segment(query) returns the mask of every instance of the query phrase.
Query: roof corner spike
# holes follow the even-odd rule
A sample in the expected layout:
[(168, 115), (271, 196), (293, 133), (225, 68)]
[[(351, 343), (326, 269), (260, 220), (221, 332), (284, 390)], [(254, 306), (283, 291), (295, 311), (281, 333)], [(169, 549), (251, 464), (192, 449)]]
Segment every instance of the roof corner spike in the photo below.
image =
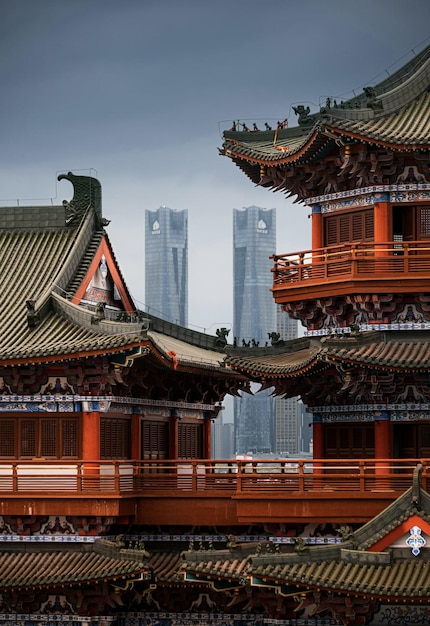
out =
[(412, 503), (414, 507), (418, 507), (420, 505), (421, 495), (421, 478), (423, 469), (423, 465), (420, 463), (418, 463), (414, 470), (413, 474), (412, 497)]
[(74, 190), (74, 194), (72, 200), (68, 203), (65, 199), (62, 204), (67, 208), (66, 219), (66, 224), (71, 225), (79, 223), (82, 217), (90, 207), (95, 210), (98, 220), (101, 225), (106, 225), (110, 222), (102, 218), (102, 197), (101, 184), (97, 179), (90, 176), (74, 175), (71, 171), (66, 174), (60, 174), (57, 179), (58, 181), (67, 180), (72, 183)]

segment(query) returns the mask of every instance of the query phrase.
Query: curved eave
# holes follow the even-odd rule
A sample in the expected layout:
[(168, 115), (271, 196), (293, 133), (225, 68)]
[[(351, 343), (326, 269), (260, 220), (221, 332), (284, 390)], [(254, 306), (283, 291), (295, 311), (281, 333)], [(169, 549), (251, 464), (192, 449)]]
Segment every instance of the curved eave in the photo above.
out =
[(308, 373), (309, 371), (322, 368), (323, 363), (319, 361), (318, 356), (320, 348), (311, 348), (303, 355), (296, 353), (289, 354), (283, 353), (278, 355), (259, 357), (229, 357), (226, 362), (231, 368), (243, 373), (250, 377), (257, 377), (261, 378), (270, 377), (271, 379), (280, 378), (294, 378), (299, 375)]
[(352, 338), (337, 338), (323, 340), (320, 351), (317, 358), (326, 362), (340, 362), (352, 364), (360, 367), (386, 369), (401, 371), (411, 370), (418, 371), (428, 371), (430, 367), (430, 345), (425, 331), (415, 331), (413, 338), (409, 336), (407, 331), (396, 334), (395, 330), (388, 333), (381, 332), (381, 334), (369, 333), (366, 338), (366, 333), (361, 334), (356, 340)]
[(148, 339), (151, 343), (151, 352), (155, 359), (162, 365), (178, 371), (191, 373), (198, 371), (210, 371), (215, 373), (224, 377), (240, 377), (239, 373), (230, 368), (226, 362), (226, 356), (222, 353), (194, 346), (178, 339), (152, 331), (148, 331)]
[[(38, 553), (13, 553), (8, 551), (0, 554), (0, 561), (2, 573), (0, 577), (0, 590), (7, 593), (18, 589), (23, 590), (48, 588), (54, 586), (69, 587), (93, 584), (103, 581), (125, 580), (138, 578), (148, 572), (148, 567), (142, 563), (137, 561), (111, 558), (98, 554), (94, 551), (78, 553), (65, 551), (45, 551)], [(33, 564), (30, 568), (29, 563)]]
[(316, 124), (306, 134), (298, 129), (289, 129), (278, 136), (274, 133), (262, 133), (263, 139), (259, 140), (258, 133), (243, 132), (225, 133), (222, 154), (232, 159), (257, 184), (265, 184), (260, 179), (259, 170), (247, 171), (241, 163), (245, 162), (255, 166), (284, 166), (301, 164), (315, 158), (330, 144), (338, 143), (344, 140), (377, 145), (395, 151), (421, 151), (430, 149), (430, 92), (424, 92), (414, 100), (395, 112), (373, 116), (367, 119), (336, 118), (335, 112), (321, 114)]
[(70, 351), (70, 352), (63, 351), (56, 354), (41, 355), (39, 354), (30, 355), (26, 357), (13, 357), (0, 359), (0, 366), (26, 365), (55, 363), (99, 356), (108, 356), (116, 354), (120, 354), (127, 350), (139, 347), (144, 344), (141, 341), (132, 343), (128, 342), (115, 347), (111, 347), (103, 349), (94, 349)]
[(320, 133), (318, 127), (314, 127), (311, 133), (307, 135), (302, 139), (291, 149), (291, 143), (288, 138), (278, 141), (275, 148), (273, 143), (274, 137), (271, 144), (268, 142), (259, 146), (256, 142), (246, 143), (246, 133), (240, 132), (242, 141), (226, 138), (223, 147), (223, 155), (229, 157), (235, 162), (243, 160), (256, 165), (286, 165), (293, 164), (311, 157), (316, 152), (322, 149), (329, 139)]
[(30, 328), (23, 318), (17, 326), (14, 334), (10, 333), (2, 337), (0, 343), (0, 365), (6, 365), (32, 363), (42, 363), (73, 359), (91, 356), (114, 354), (143, 344), (142, 324), (130, 324), (101, 320), (96, 323), (94, 313), (73, 304), (57, 294), (51, 293), (51, 308), (48, 314), (34, 327)]
[(325, 123), (323, 131), (335, 138), (337, 137), (376, 145), (397, 151), (411, 151), (428, 150), (430, 146), (430, 93), (426, 92), (402, 109), (391, 114), (379, 116), (373, 119), (367, 120), (338, 119), (332, 118)]
[(339, 140), (345, 139), (356, 142), (374, 145), (386, 148), (390, 150), (403, 152), (408, 151), (410, 152), (428, 150), (430, 149), (430, 144), (428, 141), (420, 143), (401, 143), (393, 141), (383, 140), (376, 135), (365, 134), (349, 131), (332, 126), (325, 126), (325, 130), (333, 135), (338, 137)]
[(320, 354), (318, 358), (327, 363), (341, 363), (364, 368), (369, 368), (381, 370), (387, 370), (401, 372), (401, 371), (428, 372), (430, 368), (430, 361), (422, 358), (412, 359), (403, 359), (379, 357), (377, 353), (378, 346), (375, 346), (375, 352), (374, 356), (363, 356), (345, 353), (330, 353)]
[[(357, 595), (357, 596), (391, 600), (395, 598), (398, 602), (425, 600), (429, 598), (429, 575), (426, 561), (413, 559), (409, 561), (400, 561), (387, 565), (348, 562), (343, 562), (343, 567), (339, 572), (339, 560), (321, 560), (311, 563), (306, 563), (289, 566), (279, 572), (272, 571), (268, 567), (265, 573), (259, 573), (258, 576), (277, 584), (290, 585), (300, 588), (325, 590)], [(422, 580), (422, 584), (418, 587), (412, 583), (417, 576)], [(336, 576), (326, 574), (336, 571)]]

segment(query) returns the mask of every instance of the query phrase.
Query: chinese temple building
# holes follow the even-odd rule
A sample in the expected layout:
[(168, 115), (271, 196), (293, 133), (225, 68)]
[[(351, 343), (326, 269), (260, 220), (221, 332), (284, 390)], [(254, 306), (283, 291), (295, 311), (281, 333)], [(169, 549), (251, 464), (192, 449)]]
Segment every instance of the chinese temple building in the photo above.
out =
[[(298, 119), (296, 127), (289, 127), (286, 119), (275, 128), (259, 131), (256, 125), (235, 122), (224, 134), (220, 153), (230, 159), (256, 185), (284, 194), (311, 209), (312, 249), (273, 256), (273, 294), (275, 301), (304, 326), (304, 336), (299, 343), (287, 344), (275, 354), (231, 355), (228, 364), (284, 397), (300, 396), (313, 416), (313, 445), (314, 473), (320, 465), (323, 484), (328, 460), (348, 460), (354, 472), (354, 459), (369, 459), (377, 477), (404, 463), (428, 465), (430, 454), (430, 310), (429, 253), (430, 227), (430, 46), (405, 65), (379, 84), (366, 86), (362, 93), (343, 103), (328, 97), (317, 113), (304, 106), (293, 107)], [(305, 582), (304, 605), (313, 606), (310, 616), (328, 609), (335, 623), (429, 623), (428, 611), (418, 609), (428, 588), (418, 572), (428, 567), (428, 555), (417, 548), (419, 542), (429, 540), (426, 513), (421, 520), (401, 509), (410, 497), (406, 494), (358, 530), (351, 544), (338, 548), (314, 548), (293, 556), (275, 555), (248, 559), (250, 585), (277, 588), (280, 595), (295, 594), (297, 581)], [(406, 546), (417, 541), (416, 548), (405, 558)], [(389, 559), (401, 554), (401, 561), (382, 564), (383, 559)], [(398, 552), (396, 542), (402, 534), (403, 548)], [(347, 566), (348, 556), (350, 548), (353, 561)], [(378, 484), (378, 493), (388, 488)], [(406, 528), (405, 520), (416, 521)], [(310, 554), (319, 554), (314, 563)]]
[[(59, 177), (73, 184), (73, 198), (60, 206), (0, 207), (0, 390), (0, 626), (34, 626), (42, 623), (99, 626), (290, 626), (430, 624), (430, 347), (430, 46), (387, 79), (340, 104), (330, 97), (316, 113), (297, 105), (298, 124), (253, 131), (237, 121), (224, 134), (221, 153), (231, 159), (254, 184), (292, 196), (312, 211), (312, 249), (273, 256), (273, 294), (276, 302), (305, 327), (304, 337), (285, 343), (271, 332), (272, 347), (240, 348), (227, 344), (227, 330), (219, 328), (215, 338), (174, 325), (137, 311), (107, 235), (99, 181), (70, 173)], [(313, 459), (210, 459), (210, 426), (226, 396), (249, 392), (251, 380), (285, 398), (300, 396), (313, 416)]]
[[(28, 623), (16, 614), (60, 615), (98, 616), (112, 602), (105, 585), (121, 588), (127, 581), (144, 579), (148, 572), (144, 550), (137, 541), (128, 549), (118, 538), (118, 529), (146, 523), (146, 510), (140, 495), (144, 462), (183, 463), (182, 472), (186, 481), (189, 459), (209, 459), (211, 422), (218, 414), (225, 394), (248, 388), (248, 379), (225, 365), (226, 332), (220, 328), (215, 338), (170, 324), (136, 310), (106, 233), (108, 222), (102, 215), (100, 182), (91, 177), (69, 174), (58, 177), (73, 184), (73, 199), (58, 206), (0, 207), (0, 265), (3, 278), (0, 287), (0, 540), (2, 579), (0, 586), (0, 623)], [(95, 542), (96, 536), (112, 537)], [(172, 471), (166, 464), (164, 474)]]
[(430, 226), (430, 46), (401, 69), (378, 85), (366, 87), (362, 94), (340, 104), (329, 97), (319, 112), (311, 115), (309, 107), (297, 106), (298, 127), (256, 132), (235, 129), (225, 132), (222, 150), (256, 185), (294, 197), (311, 209), (312, 249), (274, 256), (273, 299), (306, 328), (302, 344), (274, 357), (232, 357), (230, 364), (275, 390), (277, 395), (300, 396), (313, 415), (313, 452), (315, 458), (428, 458), (430, 454), (430, 389), (429, 382), (430, 292), (429, 257)]

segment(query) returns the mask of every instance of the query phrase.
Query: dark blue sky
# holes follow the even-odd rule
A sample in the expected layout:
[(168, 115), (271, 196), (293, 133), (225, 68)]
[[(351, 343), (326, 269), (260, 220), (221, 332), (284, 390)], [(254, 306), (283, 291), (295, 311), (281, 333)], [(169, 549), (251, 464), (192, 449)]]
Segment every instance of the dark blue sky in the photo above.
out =
[(128, 285), (139, 307), (144, 305), (144, 211), (164, 205), (189, 212), (189, 324), (202, 329), (232, 321), (232, 209), (254, 205), (277, 209), (278, 253), (304, 249), (310, 245), (310, 226), (306, 207), (296, 206), (282, 195), (255, 188), (228, 160), (218, 156), (220, 133), (233, 119), (269, 121), (288, 117), (290, 125), (297, 124), (291, 105), (305, 102), (315, 110), (328, 95), (343, 99), (384, 78), (429, 43), (430, 3), (426, 0), (229, 0), (15, 0), (0, 0), (0, 122), (1, 126), (0, 195), (2, 205), (10, 199), (30, 200), (54, 198), (55, 203), (71, 197), (71, 187), (66, 181), (56, 185), (57, 171), (93, 171), (103, 185), (103, 213), (111, 222), (108, 231)]

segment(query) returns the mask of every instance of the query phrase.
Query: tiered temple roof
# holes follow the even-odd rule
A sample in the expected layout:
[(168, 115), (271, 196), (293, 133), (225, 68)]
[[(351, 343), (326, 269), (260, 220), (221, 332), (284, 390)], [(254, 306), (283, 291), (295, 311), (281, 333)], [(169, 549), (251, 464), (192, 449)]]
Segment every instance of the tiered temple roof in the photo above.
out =
[[(70, 174), (59, 177), (69, 180), (74, 185), (74, 198), (60, 206), (2, 207), (0, 211), (0, 270), (3, 277), (0, 287), (0, 365), (52, 362), (67, 359), (100, 355), (117, 355), (118, 363), (145, 353), (166, 368), (190, 370), (210, 370), (225, 378), (230, 375), (237, 379), (237, 375), (225, 367), (223, 350), (226, 340), (221, 336), (210, 336), (174, 325), (137, 310), (123, 278), (105, 230), (108, 223), (101, 215), (101, 190), (97, 179)], [(93, 277), (103, 275), (109, 286), (105, 289), (93, 288)]]
[(298, 341), (287, 342), (280, 348), (269, 353), (263, 349), (251, 351), (242, 350), (242, 354), (231, 353), (227, 360), (230, 366), (247, 372), (253, 379), (272, 378), (287, 378), (304, 372), (317, 371), (328, 364), (341, 363), (369, 368), (377, 366), (379, 370), (402, 371), (427, 371), (430, 358), (430, 349), (427, 331), (411, 333), (407, 331), (375, 332), (345, 334), (320, 337), (304, 337)]
[(1, 546), (0, 557), (0, 590), (5, 593), (17, 590), (39, 589), (49, 587), (61, 588), (73, 586), (92, 585), (105, 581), (123, 583), (128, 580), (141, 580), (151, 572), (147, 562), (149, 555), (143, 550), (122, 548), (113, 542), (101, 539), (91, 544), (67, 543), (42, 543), (6, 542)]
[(281, 542), (253, 545), (232, 544), (229, 549), (183, 552), (185, 561), (182, 568), (185, 579), (191, 583), (205, 581), (217, 589), (249, 585), (253, 588), (267, 587), (282, 595), (307, 593), (311, 590), (381, 599), (395, 599), (400, 602), (429, 599), (430, 575), (428, 564), (428, 549), (421, 537), (421, 531), (428, 533), (430, 526), (430, 495), (422, 489), (420, 482), (420, 465), (415, 471), (413, 485), (397, 500), (372, 520), (354, 532), (348, 526), (342, 529), (343, 541), (330, 545), (310, 545), (300, 538), (296, 538), (295, 549), (286, 548)]
[[(310, 108), (302, 105), (293, 108), (298, 116), (298, 126), (288, 127), (283, 123), (273, 130), (249, 130), (247, 126), (236, 122), (232, 129), (223, 132), (224, 140), (220, 153), (232, 159), (255, 184), (296, 195), (299, 201), (303, 201), (311, 195), (320, 195), (332, 183), (326, 173), (308, 169), (324, 158), (336, 144), (342, 147), (341, 155), (343, 162), (338, 175), (350, 173), (351, 168), (357, 173), (363, 163), (369, 159), (375, 159), (375, 170), (385, 167), (375, 154), (378, 149), (386, 149), (403, 152), (428, 150), (430, 143), (430, 118), (428, 114), (430, 106), (430, 45), (396, 73), (377, 85), (364, 88), (364, 93), (340, 104), (329, 98), (317, 113), (311, 113)], [(353, 156), (349, 151), (354, 144), (361, 147)], [(337, 183), (340, 191), (344, 181), (342, 177)], [(364, 184), (374, 182), (363, 180)]]

